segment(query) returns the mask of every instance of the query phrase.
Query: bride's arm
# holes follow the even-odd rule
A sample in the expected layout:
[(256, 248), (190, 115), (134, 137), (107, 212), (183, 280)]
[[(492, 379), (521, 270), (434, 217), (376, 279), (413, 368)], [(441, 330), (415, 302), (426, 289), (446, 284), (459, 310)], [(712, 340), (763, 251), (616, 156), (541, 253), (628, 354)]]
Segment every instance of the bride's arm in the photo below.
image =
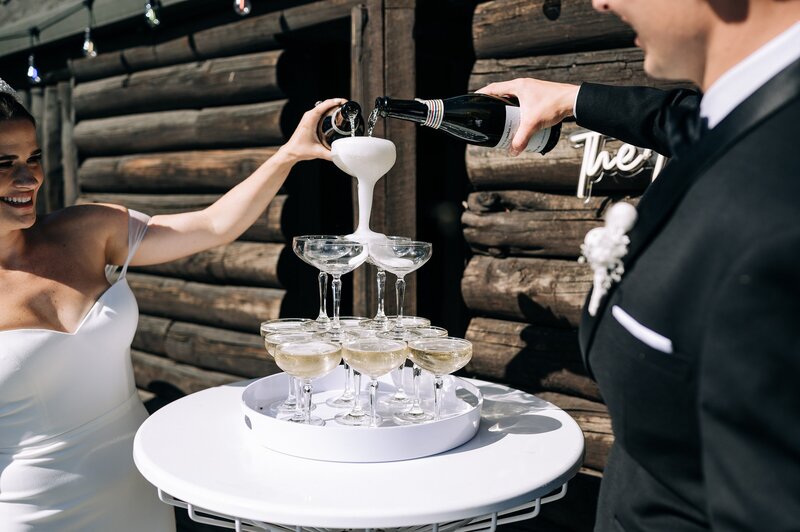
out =
[[(166, 262), (233, 241), (257, 220), (274, 197), (295, 164), (300, 161), (318, 158), (330, 160), (330, 152), (319, 143), (316, 134), (316, 127), (320, 118), (331, 108), (346, 102), (342, 99), (331, 99), (323, 102), (305, 113), (291, 138), (250, 176), (234, 187), (210, 206), (199, 211), (176, 214), (154, 216), (150, 221), (147, 232), (132, 262), (133, 265), (146, 265)], [(126, 259), (121, 253), (127, 253), (127, 223), (124, 231), (115, 231), (108, 246), (110, 263), (121, 264)]]

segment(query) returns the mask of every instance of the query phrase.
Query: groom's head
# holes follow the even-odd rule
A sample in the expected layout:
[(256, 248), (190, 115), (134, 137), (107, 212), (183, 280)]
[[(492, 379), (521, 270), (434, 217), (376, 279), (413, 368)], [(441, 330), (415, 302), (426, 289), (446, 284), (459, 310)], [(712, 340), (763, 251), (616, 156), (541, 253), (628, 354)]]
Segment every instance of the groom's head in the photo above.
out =
[(771, 39), (800, 19), (800, 0), (592, 0), (594, 8), (600, 11), (612, 11), (633, 28), (637, 35), (636, 43), (645, 53), (644, 69), (651, 76), (664, 79), (691, 80), (704, 90), (722, 74)]

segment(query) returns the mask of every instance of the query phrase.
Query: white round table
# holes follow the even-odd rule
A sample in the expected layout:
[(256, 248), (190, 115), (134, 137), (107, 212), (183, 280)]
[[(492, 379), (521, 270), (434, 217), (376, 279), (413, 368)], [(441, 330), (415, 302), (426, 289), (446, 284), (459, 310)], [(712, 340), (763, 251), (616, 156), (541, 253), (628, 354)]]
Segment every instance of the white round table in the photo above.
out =
[(584, 441), (581, 430), (569, 415), (549, 402), (503, 385), (473, 380), (485, 398), (478, 435), (459, 447), (438, 455), (404, 461), (375, 463), (348, 463), (317, 461), (285, 455), (255, 444), (248, 435), (240, 407), (241, 394), (249, 381), (212, 388), (182, 398), (155, 412), (139, 429), (134, 442), (134, 461), (145, 478), (157, 487), (163, 502), (188, 509), (191, 519), (238, 530), (297, 530), (301, 528), (398, 528), (475, 531), (536, 516), (542, 504), (565, 496), (567, 482), (577, 473), (583, 457)]

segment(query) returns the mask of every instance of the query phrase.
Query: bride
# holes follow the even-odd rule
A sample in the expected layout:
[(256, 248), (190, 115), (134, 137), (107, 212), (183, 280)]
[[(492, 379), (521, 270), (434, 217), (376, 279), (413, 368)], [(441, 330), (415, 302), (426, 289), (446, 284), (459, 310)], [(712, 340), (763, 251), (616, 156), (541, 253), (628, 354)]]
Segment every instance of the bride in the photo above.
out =
[[(18, 101), (12, 89), (0, 79), (0, 293), (4, 294), (0, 308), (0, 530), (5, 532), (36, 531), (158, 532), (174, 530), (172, 508), (157, 501), (156, 490), (139, 475), (132, 460), (132, 437), (147, 415), (135, 388), (128, 349), (137, 326), (138, 307), (126, 280), (127, 266), (163, 263), (235, 240), (261, 215), (296, 162), (316, 158), (330, 159), (330, 153), (316, 140), (316, 124), (326, 111), (346, 100), (329, 99), (306, 113), (289, 141), (245, 180), (203, 211), (150, 217), (117, 205), (75, 205), (37, 218), (35, 207), (43, 176), (34, 120)], [(110, 285), (104, 272), (107, 264), (123, 267), (115, 283)]]

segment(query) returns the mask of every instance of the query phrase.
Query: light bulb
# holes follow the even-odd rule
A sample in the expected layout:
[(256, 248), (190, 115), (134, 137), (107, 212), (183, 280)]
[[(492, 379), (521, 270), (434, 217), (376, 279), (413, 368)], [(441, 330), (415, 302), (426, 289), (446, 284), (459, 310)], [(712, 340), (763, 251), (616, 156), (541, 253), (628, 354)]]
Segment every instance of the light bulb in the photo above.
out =
[(82, 52), (84, 56), (92, 58), (97, 56), (97, 51), (94, 43), (91, 37), (91, 30), (88, 26), (85, 30), (85, 37), (82, 48)]
[(160, 21), (158, 17), (158, 12), (159, 8), (157, 0), (152, 0), (147, 2), (145, 6), (145, 18), (148, 24), (151, 28), (155, 28), (160, 25)]
[(31, 84), (37, 84), (41, 82), (41, 78), (40, 78), (38, 70), (34, 64), (34, 54), (29, 54), (28, 64), (29, 64), (27, 72), (27, 76)]
[(247, 16), (251, 11), (252, 6), (250, 0), (234, 0), (233, 5), (234, 3), (234, 10), (238, 15), (243, 16)]

